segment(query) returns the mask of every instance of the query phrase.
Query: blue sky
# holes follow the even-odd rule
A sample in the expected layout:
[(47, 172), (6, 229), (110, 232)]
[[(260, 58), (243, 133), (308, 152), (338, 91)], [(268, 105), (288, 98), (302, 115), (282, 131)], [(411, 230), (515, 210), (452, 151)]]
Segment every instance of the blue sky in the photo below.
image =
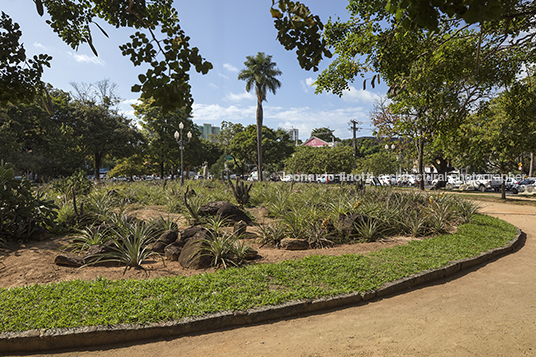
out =
[[(334, 130), (337, 136), (344, 139), (352, 136), (348, 123), (352, 118), (363, 122), (358, 136), (367, 136), (373, 134), (369, 114), (374, 100), (386, 93), (386, 87), (382, 84), (373, 89), (363, 91), (361, 80), (356, 81), (342, 97), (327, 93), (316, 95), (311, 85), (319, 72), (305, 71), (300, 68), (294, 52), (285, 50), (276, 39), (276, 31), (269, 11), (272, 0), (183, 0), (173, 2), (179, 13), (181, 27), (190, 38), (190, 46), (199, 48), (201, 55), (213, 64), (214, 68), (206, 75), (191, 73), (192, 94), (194, 99), (193, 121), (198, 124), (209, 123), (218, 127), (223, 120), (245, 125), (254, 124), (256, 100), (253, 92), (245, 93), (245, 82), (236, 79), (247, 56), (262, 52), (270, 55), (283, 74), (279, 78), (282, 85), (275, 95), (270, 93), (264, 105), (264, 125), (273, 128), (298, 128), (302, 140), (308, 139), (311, 129), (324, 126)], [(129, 60), (121, 55), (118, 46), (128, 41), (132, 29), (116, 29), (99, 20), (99, 23), (111, 38), (106, 38), (97, 28), (93, 28), (93, 41), (100, 57), (95, 57), (87, 44), (75, 51), (61, 41), (45, 23), (47, 14), (42, 19), (36, 12), (34, 2), (30, 0), (2, 0), (2, 10), (20, 24), (27, 54), (49, 53), (53, 58), (50, 68), (46, 69), (43, 79), (58, 88), (68, 91), (74, 90), (69, 82), (93, 83), (103, 79), (109, 79), (118, 85), (118, 93), (124, 100), (121, 105), (121, 110), (128, 114), (132, 113), (131, 103), (136, 102), (137, 94), (130, 91), (131, 86), (137, 83), (137, 75), (145, 72), (142, 68), (133, 66)], [(318, 14), (324, 23), (329, 17), (347, 19), (347, 0), (306, 0), (305, 2), (314, 14)], [(321, 63), (321, 69), (326, 68), (330, 60)]]

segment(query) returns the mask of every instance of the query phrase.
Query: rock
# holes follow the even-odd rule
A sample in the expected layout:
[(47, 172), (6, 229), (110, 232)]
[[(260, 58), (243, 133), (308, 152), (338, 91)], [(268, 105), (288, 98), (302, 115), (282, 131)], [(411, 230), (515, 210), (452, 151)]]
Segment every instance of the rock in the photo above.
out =
[(182, 249), (178, 260), (181, 265), (185, 268), (196, 269), (205, 269), (211, 266), (212, 257), (203, 249), (209, 246), (204, 239), (208, 239), (209, 235), (207, 230), (201, 230), (188, 240)]
[(227, 201), (213, 201), (205, 204), (199, 208), (198, 212), (200, 216), (216, 216), (219, 218), (225, 218), (231, 221), (236, 222), (242, 220), (246, 222), (247, 224), (251, 224), (251, 218), (243, 211), (238, 207)]
[(84, 265), (84, 263), (83, 259), (77, 256), (67, 255), (57, 255), (54, 262), (55, 264), (60, 266), (75, 267), (80, 267)]
[(307, 240), (301, 239), (287, 238), (285, 238), (281, 240), (280, 245), (281, 248), (287, 250), (304, 250), (309, 249), (309, 244)]
[(50, 232), (46, 229), (38, 225), (36, 226), (35, 226), (29, 238), (31, 240), (39, 241), (43, 241), (49, 238), (50, 236)]
[(252, 222), (249, 216), (237, 206), (229, 203), (220, 207), (215, 215), (219, 218), (224, 218), (236, 222), (243, 221), (247, 224), (251, 224)]
[(180, 232), (177, 241), (187, 242), (185, 241), (187, 241), (200, 231), (206, 229), (202, 226), (200, 225), (196, 225), (191, 227), (190, 227)]
[(161, 242), (167, 244), (165, 245), (170, 244), (174, 242), (178, 239), (178, 232), (176, 231), (170, 230), (166, 230), (157, 240), (157, 242)]
[(198, 213), (201, 216), (213, 216), (217, 214), (218, 210), (222, 207), (227, 204), (231, 204), (230, 202), (226, 201), (212, 201), (203, 205), (199, 208)]
[(248, 246), (247, 251), (243, 258), (246, 260), (252, 260), (256, 258), (258, 254), (258, 252), (254, 249)]
[(93, 245), (85, 252), (83, 256), (83, 260), (84, 264), (94, 264), (98, 262), (99, 260), (103, 259), (105, 254), (112, 252), (114, 250), (111, 246), (105, 245)]
[(166, 259), (173, 261), (178, 261), (180, 255), (182, 250), (182, 246), (177, 242), (173, 242), (165, 247), (164, 251)]
[(339, 229), (347, 236), (354, 235), (358, 233), (355, 227), (355, 224), (360, 224), (369, 222), (369, 217), (365, 215), (354, 213), (350, 213), (348, 214), (339, 216)]
[(233, 230), (233, 234), (235, 237), (239, 237), (244, 235), (246, 232), (247, 227), (247, 223), (242, 220), (240, 220), (234, 224)]
[(171, 230), (167, 230), (161, 235), (153, 245), (151, 248), (152, 251), (159, 253), (164, 253), (165, 249), (166, 246), (178, 240), (179, 236), (178, 232)]
[(165, 248), (168, 244), (161, 242), (155, 242), (151, 248), (151, 251), (158, 253), (163, 253), (165, 252)]

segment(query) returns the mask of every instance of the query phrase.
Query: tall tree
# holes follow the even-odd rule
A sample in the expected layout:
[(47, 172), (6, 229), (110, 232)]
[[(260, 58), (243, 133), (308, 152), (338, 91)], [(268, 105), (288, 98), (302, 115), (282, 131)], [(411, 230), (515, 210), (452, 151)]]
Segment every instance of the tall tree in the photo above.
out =
[(190, 142), (185, 145), (184, 154), (184, 162), (186, 167), (200, 165), (204, 162), (201, 153), (201, 143), (199, 139), (200, 133), (198, 127), (193, 122), (190, 115), (190, 110), (186, 108), (177, 109), (170, 112), (165, 112), (162, 108), (153, 106), (153, 99), (148, 100), (144, 100), (139, 104), (133, 105), (136, 117), (140, 120), (144, 135), (147, 141), (148, 147), (147, 153), (150, 160), (157, 164), (159, 173), (162, 177), (165, 176), (166, 168), (174, 168), (179, 165), (180, 155), (179, 146), (174, 137), (175, 131), (180, 131), (179, 126), (181, 122), (184, 124), (183, 135), (183, 139), (187, 141), (187, 133), (192, 132), (192, 138)]
[(245, 67), (238, 75), (238, 79), (246, 81), (246, 91), (250, 92), (254, 87), (257, 99), (256, 121), (257, 129), (257, 148), (258, 160), (257, 158), (259, 181), (263, 180), (262, 143), (263, 109), (262, 102), (266, 100), (267, 90), (275, 94), (281, 83), (276, 77), (283, 73), (276, 67), (276, 63), (272, 61), (272, 56), (260, 52), (255, 56), (247, 56), (244, 63)]
[(313, 137), (314, 136), (327, 142), (337, 141), (341, 140), (333, 134), (335, 130), (331, 129), (328, 128), (330, 127), (321, 127), (319, 128), (314, 128), (311, 132), (311, 137)]
[(118, 113), (116, 106), (120, 101), (119, 97), (115, 94), (116, 85), (107, 79), (91, 84), (70, 83), (75, 90), (73, 94), (76, 99), (73, 104), (72, 110), (74, 131), (79, 137), (81, 147), (85, 153), (93, 158), (96, 181), (101, 181), (99, 172), (103, 161), (106, 155), (112, 155), (116, 157), (125, 157), (133, 153), (134, 149), (141, 139), (141, 135), (129, 119)]

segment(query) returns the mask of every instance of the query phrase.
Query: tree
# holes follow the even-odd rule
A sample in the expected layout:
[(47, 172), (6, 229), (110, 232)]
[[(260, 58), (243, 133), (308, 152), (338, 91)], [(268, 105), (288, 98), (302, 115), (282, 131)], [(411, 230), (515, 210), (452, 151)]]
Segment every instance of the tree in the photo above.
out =
[(323, 127), (319, 128), (316, 128), (311, 131), (311, 137), (313, 137), (314, 136), (327, 142), (336, 141), (340, 141), (340, 139), (333, 134), (335, 130), (329, 129), (329, 127)]
[(73, 118), (71, 114), (72, 100), (69, 93), (47, 86), (48, 97), (45, 104), (42, 98), (36, 98), (31, 102), (27, 103), (23, 102), (7, 103), (0, 109), (0, 158), (7, 162), (11, 162), (17, 171), (29, 173), (42, 177), (47, 177), (69, 176), (78, 168), (82, 167), (85, 157), (79, 145), (78, 136), (74, 131)]
[(37, 55), (32, 58), (27, 58), (24, 47), (20, 40), (22, 33), (18, 24), (13, 22), (11, 18), (2, 11), (0, 17), (0, 81), (0, 105), (4, 105), (9, 101), (13, 102), (22, 101), (31, 102), (38, 91), (44, 89), (44, 85), (41, 81), (44, 66), (50, 66), (51, 57), (44, 54)]
[[(282, 169), (282, 162), (294, 152), (294, 146), (287, 131), (280, 129), (274, 130), (264, 126), (262, 128), (262, 148), (266, 166), (271, 167), (274, 171)], [(256, 153), (258, 133), (256, 125), (249, 125), (243, 130), (236, 133), (229, 146), (229, 152), (232, 156), (236, 167), (243, 174), (245, 174), (245, 166), (247, 162), (255, 163), (256, 167), (261, 167), (256, 160), (258, 157)]]
[[(517, 82), (477, 113), (471, 116), (469, 121), (460, 126), (456, 139), (450, 147), (457, 162), (462, 165), (487, 168), (492, 168), (505, 175), (517, 166), (519, 156), (524, 152), (536, 150), (536, 102), (535, 98), (536, 90), (535, 78), (531, 75), (522, 82)], [(501, 197), (505, 200), (505, 185), (503, 180)]]
[(257, 99), (256, 121), (257, 129), (257, 151), (258, 157), (257, 161), (259, 176), (259, 181), (263, 180), (263, 173), (264, 168), (262, 158), (262, 131), (263, 115), (262, 102), (266, 100), (267, 90), (275, 94), (277, 89), (281, 86), (281, 82), (276, 77), (283, 73), (275, 67), (276, 63), (271, 61), (272, 56), (259, 52), (255, 57), (251, 56), (247, 56), (244, 63), (245, 67), (238, 75), (238, 79), (246, 81), (246, 91), (249, 92), (254, 88)]
[(180, 131), (179, 127), (180, 123), (184, 124), (183, 134), (186, 141), (186, 132), (192, 132), (192, 138), (190, 142), (185, 145), (184, 154), (184, 162), (187, 167), (200, 165), (203, 163), (201, 153), (202, 147), (199, 139), (200, 133), (198, 128), (192, 121), (189, 108), (185, 108), (177, 109), (171, 112), (165, 112), (162, 108), (153, 106), (153, 99), (144, 100), (139, 104), (133, 105), (136, 117), (140, 120), (144, 135), (146, 139), (148, 147), (147, 152), (149, 159), (157, 164), (159, 173), (161, 177), (165, 176), (166, 167), (176, 167), (180, 159), (180, 155), (179, 146), (174, 137), (175, 131)]
[[(149, 65), (146, 73), (138, 76), (139, 83), (132, 86), (133, 92), (141, 92), (141, 98), (146, 99), (153, 98), (155, 106), (161, 106), (166, 112), (185, 107), (191, 107), (193, 100), (191, 96), (189, 80), (192, 67), (199, 73), (206, 74), (213, 66), (199, 54), (198, 48), (189, 46), (190, 39), (180, 26), (178, 13), (173, 6), (173, 0), (154, 0), (150, 2), (143, 0), (113, 0), (109, 1), (91, 0), (65, 2), (60, 0), (34, 0), (38, 14), (43, 16), (46, 11), (51, 18), (46, 21), (64, 42), (74, 49), (86, 43), (97, 57), (97, 45), (93, 42), (92, 31), (99, 30), (108, 38), (108, 35), (101, 24), (106, 23), (116, 28), (123, 27), (137, 30), (130, 36), (131, 41), (119, 47), (122, 54), (129, 57), (134, 66)], [(325, 42), (321, 35), (323, 25), (318, 16), (312, 15), (305, 5), (295, 2), (273, 0), (271, 11), (281, 44), (289, 51), (297, 47), (296, 54), (301, 68), (318, 70), (318, 65), (323, 56), (330, 57), (331, 53), (326, 49)], [(27, 59), (20, 41), (20, 32), (18, 24), (12, 22), (6, 14), (2, 13), (0, 32), (6, 32), (10, 35), (0, 37), (0, 66), (5, 68), (4, 58), (8, 57), (13, 65), (10, 74), (0, 77), (0, 102), (25, 98), (31, 100), (41, 87), (40, 79), (44, 66), (49, 66), (51, 57), (47, 55), (36, 56), (32, 59)], [(308, 36), (303, 36), (300, 32), (305, 32)], [(17, 90), (3, 90), (13, 88)]]
[(319, 147), (299, 146), (291, 157), (285, 160), (285, 171), (292, 173), (308, 174), (321, 174), (328, 173), (337, 174), (342, 172), (349, 173), (352, 171), (353, 159), (353, 149), (349, 146), (341, 146), (333, 148), (329, 147)]
[[(113, 1), (89, 0), (74, 2), (66, 2), (59, 0), (35, 0), (38, 14), (43, 16), (46, 10), (50, 17), (47, 22), (63, 41), (74, 49), (86, 42), (97, 57), (98, 53), (92, 39), (92, 30), (97, 29), (108, 37), (99, 21), (107, 23), (115, 27), (126, 27), (138, 30), (130, 36), (131, 41), (119, 47), (122, 54), (129, 57), (134, 66), (149, 64), (147, 72), (138, 76), (140, 83), (131, 87), (134, 92), (141, 92), (141, 97), (147, 99), (155, 97), (154, 105), (160, 106), (166, 111), (187, 106), (191, 107), (193, 100), (190, 93), (189, 72), (192, 67), (198, 72), (206, 74), (213, 66), (201, 57), (197, 48), (189, 46), (189, 38), (179, 26), (179, 17), (172, 0), (156, 0), (149, 2), (143, 0)], [(39, 83), (43, 67), (49, 65), (50, 56), (41, 55), (27, 61), (19, 41), (20, 33), (18, 25), (13, 23), (3, 12), (1, 28), (9, 35), (1, 38), (2, 48), (13, 54), (9, 59), (14, 60), (15, 68), (22, 64), (28, 63), (28, 68), (3, 75), (0, 79), (0, 89), (14, 81), (21, 91), (7, 92), (1, 100), (14, 100), (26, 96), (30, 97), (37, 92), (26, 84)], [(6, 57), (3, 51), (0, 56)]]

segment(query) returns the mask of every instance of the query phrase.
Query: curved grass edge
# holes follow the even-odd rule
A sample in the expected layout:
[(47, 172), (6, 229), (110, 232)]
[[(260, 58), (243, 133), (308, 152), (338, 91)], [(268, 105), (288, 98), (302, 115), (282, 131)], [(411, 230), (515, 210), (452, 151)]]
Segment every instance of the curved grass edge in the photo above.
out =
[[(506, 234), (515, 231), (515, 236), (501, 245), (473, 255), (415, 273), (407, 274), (402, 271), (403, 276), (393, 280), (377, 282), (372, 288), (331, 295), (316, 294), (317, 296), (286, 300), (272, 305), (267, 305), (238, 310), (230, 310), (208, 313), (201, 316), (191, 316), (175, 320), (137, 324), (119, 324), (71, 327), (65, 328), (32, 329), (20, 332), (0, 332), (0, 350), (7, 352), (29, 352), (108, 344), (155, 338), (162, 338), (189, 334), (256, 323), (330, 309), (353, 305), (402, 292), (414, 287), (453, 275), (459, 272), (513, 252), (524, 244), (524, 235), (520, 230), (505, 222), (488, 216), (482, 216), (479, 220), (488, 220), (488, 225), (500, 229), (508, 228)], [(377, 261), (381, 268), (386, 262), (385, 255), (392, 256), (393, 248), (389, 248), (373, 254), (369, 257), (359, 256)], [(3, 292), (25, 288), (4, 289)], [(487, 230), (480, 229), (481, 233), (486, 234)], [(309, 258), (315, 263), (317, 258)], [(344, 257), (356, 257), (356, 254)], [(301, 260), (290, 262), (295, 264)], [(104, 279), (104, 282), (113, 283)], [(59, 284), (47, 284), (53, 286)]]

